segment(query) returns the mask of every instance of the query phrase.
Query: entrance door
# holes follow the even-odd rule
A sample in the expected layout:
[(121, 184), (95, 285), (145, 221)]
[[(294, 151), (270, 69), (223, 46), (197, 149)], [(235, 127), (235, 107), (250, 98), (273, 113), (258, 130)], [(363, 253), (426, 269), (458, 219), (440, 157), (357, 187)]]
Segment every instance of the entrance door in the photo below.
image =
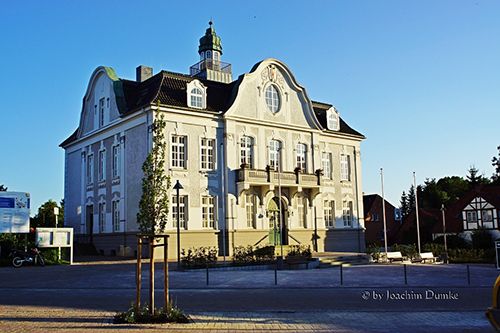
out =
[(280, 220), (280, 211), (279, 207), (280, 201), (276, 196), (268, 204), (269, 230), (269, 244), (274, 245), (288, 245), (287, 215), (285, 206), (281, 200), (281, 223), (284, 225), (281, 229)]

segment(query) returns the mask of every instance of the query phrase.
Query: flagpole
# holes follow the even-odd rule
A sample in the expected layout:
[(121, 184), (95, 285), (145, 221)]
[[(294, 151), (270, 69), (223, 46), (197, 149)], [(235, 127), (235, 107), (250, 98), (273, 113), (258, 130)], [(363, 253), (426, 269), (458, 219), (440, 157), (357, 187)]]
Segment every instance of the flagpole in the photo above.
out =
[(415, 200), (416, 220), (417, 232), (417, 236), (418, 252), (420, 255), (421, 251), (420, 232), (419, 219), (418, 200), (418, 192), (416, 182), (416, 176), (414, 171), (413, 173), (414, 182)]
[(380, 168), (381, 181), (382, 199), (382, 206), (383, 218), (384, 236), (384, 240), (385, 252), (387, 255), (388, 250), (387, 239), (387, 234), (386, 219), (385, 204), (384, 187), (383, 168)]

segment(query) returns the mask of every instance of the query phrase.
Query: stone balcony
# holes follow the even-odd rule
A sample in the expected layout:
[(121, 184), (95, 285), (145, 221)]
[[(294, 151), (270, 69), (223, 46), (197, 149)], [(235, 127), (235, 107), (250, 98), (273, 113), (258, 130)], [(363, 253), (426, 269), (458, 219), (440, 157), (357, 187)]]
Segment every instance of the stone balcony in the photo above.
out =
[(246, 168), (242, 168), (238, 170), (237, 184), (239, 192), (249, 189), (252, 186), (262, 186), (267, 187), (271, 190), (273, 190), (275, 186), (281, 185), (283, 187), (295, 188), (298, 192), (304, 189), (313, 189), (320, 190), (322, 179), (320, 172), (316, 172), (315, 174), (303, 173), (299, 171), (291, 172), (278, 172), (268, 168), (264, 170)]

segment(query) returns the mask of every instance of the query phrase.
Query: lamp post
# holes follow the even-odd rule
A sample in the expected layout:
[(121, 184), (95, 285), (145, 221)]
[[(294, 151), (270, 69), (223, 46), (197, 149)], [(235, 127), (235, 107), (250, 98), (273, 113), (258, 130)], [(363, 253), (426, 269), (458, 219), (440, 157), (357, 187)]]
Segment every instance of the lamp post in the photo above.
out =
[(180, 196), (179, 191), (184, 188), (183, 187), (177, 179), (176, 183), (173, 188), (176, 190), (177, 208), (177, 269), (180, 269), (180, 219)]
[(443, 230), (444, 243), (445, 255), (445, 263), (448, 263), (448, 254), (447, 245), (446, 228), (445, 213), (445, 209), (444, 204), (442, 204), (441, 209), (442, 214)]

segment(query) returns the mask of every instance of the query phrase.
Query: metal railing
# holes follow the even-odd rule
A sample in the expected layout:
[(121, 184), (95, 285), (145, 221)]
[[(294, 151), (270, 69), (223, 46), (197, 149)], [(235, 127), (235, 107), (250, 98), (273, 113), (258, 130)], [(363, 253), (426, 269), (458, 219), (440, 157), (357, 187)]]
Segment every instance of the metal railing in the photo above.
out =
[(222, 62), (217, 60), (209, 59), (205, 59), (195, 64), (190, 67), (190, 75), (192, 76), (196, 75), (206, 69), (217, 71), (230, 74), (232, 73), (231, 64)]

